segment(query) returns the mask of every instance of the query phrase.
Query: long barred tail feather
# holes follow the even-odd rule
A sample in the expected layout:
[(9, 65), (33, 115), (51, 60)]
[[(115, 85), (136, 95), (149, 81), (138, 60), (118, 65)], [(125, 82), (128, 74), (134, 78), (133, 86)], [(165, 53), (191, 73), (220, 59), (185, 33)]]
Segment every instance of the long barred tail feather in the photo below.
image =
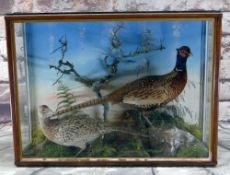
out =
[(108, 124), (106, 125), (105, 125), (107, 133), (108, 132), (118, 132), (131, 135), (134, 136), (136, 136), (146, 138), (157, 139), (156, 135), (155, 135), (156, 133), (149, 134), (141, 133), (140, 131), (136, 131), (131, 128), (116, 126), (110, 125), (112, 124)]
[(62, 110), (60, 110), (56, 112), (55, 112), (51, 115), (49, 116), (51, 117), (55, 117), (53, 116), (59, 115), (72, 111), (88, 107), (95, 105), (102, 104), (106, 102), (107, 100), (107, 98), (100, 98), (102, 99), (97, 98), (99, 99), (94, 99), (78, 104)]

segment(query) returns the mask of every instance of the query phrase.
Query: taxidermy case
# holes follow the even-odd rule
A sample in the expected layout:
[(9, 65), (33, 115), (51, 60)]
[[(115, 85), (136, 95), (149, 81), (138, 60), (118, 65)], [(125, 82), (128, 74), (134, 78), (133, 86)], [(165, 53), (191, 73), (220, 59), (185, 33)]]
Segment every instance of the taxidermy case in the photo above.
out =
[(177, 13), (173, 14), (141, 13), (106, 13), (99, 14), (34, 15), (10, 15), (6, 17), (8, 41), (8, 47), (14, 129), (15, 152), (17, 165), (141, 165), (214, 165), (216, 161), (217, 123), (217, 90), (219, 55), (221, 15), (216, 13), (206, 14), (191, 13), (187, 14)]

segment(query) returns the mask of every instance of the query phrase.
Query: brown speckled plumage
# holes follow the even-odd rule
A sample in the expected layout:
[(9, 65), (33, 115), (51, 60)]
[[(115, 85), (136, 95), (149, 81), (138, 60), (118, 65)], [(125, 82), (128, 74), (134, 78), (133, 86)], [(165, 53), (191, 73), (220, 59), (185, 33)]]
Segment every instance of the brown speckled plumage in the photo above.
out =
[(76, 146), (82, 148), (80, 149), (85, 149), (86, 145), (86, 143), (89, 143), (97, 138), (101, 135), (106, 133), (111, 132), (111, 128), (109, 126), (105, 126), (101, 120), (92, 118), (84, 114), (79, 114), (78, 113), (77, 118), (72, 116), (65, 116), (67, 117), (56, 119), (58, 118), (52, 119), (46, 116), (47, 114), (53, 112), (46, 106), (44, 105), (40, 107), (40, 111), (42, 115), (40, 118), (40, 124), (44, 134), (48, 139), (58, 144), (66, 146)]
[(58, 118), (50, 118), (49, 115), (53, 112), (47, 105), (42, 105), (39, 109), (41, 115), (39, 118), (41, 128), (45, 136), (51, 141), (60, 145), (69, 146), (75, 146), (81, 148), (82, 151), (86, 148), (86, 144), (92, 142), (100, 136), (112, 132), (119, 132), (137, 136), (146, 137), (150, 137), (145, 135), (141, 134), (127, 128), (124, 128), (112, 125), (108, 123), (104, 122), (98, 118), (92, 118), (85, 114), (81, 114), (79, 113), (74, 116), (68, 115)]

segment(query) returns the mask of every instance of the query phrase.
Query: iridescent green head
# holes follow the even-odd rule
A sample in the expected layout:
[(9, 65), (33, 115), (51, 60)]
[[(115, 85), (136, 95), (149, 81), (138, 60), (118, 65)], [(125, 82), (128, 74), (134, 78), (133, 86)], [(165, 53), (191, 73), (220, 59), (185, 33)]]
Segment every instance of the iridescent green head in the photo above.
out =
[(181, 47), (177, 49), (177, 59), (175, 69), (177, 71), (186, 71), (186, 65), (187, 59), (192, 53), (191, 54), (191, 49), (187, 46), (181, 46)]

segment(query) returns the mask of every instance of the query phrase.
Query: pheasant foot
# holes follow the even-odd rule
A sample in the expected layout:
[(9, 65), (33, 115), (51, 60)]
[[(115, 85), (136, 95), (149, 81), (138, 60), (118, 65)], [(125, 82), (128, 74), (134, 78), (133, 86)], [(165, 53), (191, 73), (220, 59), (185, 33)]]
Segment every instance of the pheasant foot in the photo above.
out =
[(152, 124), (150, 120), (149, 121), (147, 114), (149, 113), (146, 111), (142, 111), (142, 116), (152, 129), (153, 131), (157, 129), (152, 125)]
[(148, 118), (149, 117), (144, 116), (143, 117), (150, 126), (153, 131), (157, 130), (156, 129), (152, 124)]
[(85, 149), (80, 149), (75, 155), (75, 157), (78, 157), (84, 150)]
[(41, 150), (43, 149), (45, 144), (47, 143), (48, 139), (46, 139), (41, 143), (36, 145), (36, 149)]

